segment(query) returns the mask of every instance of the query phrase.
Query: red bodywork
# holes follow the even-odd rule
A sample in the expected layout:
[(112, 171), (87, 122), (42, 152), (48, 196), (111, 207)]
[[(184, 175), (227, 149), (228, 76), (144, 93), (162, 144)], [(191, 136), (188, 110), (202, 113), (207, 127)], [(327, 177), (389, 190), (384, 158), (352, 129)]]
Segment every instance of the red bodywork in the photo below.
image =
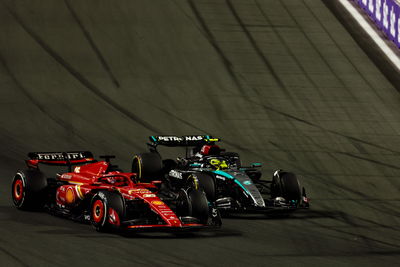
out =
[[(56, 195), (56, 203), (59, 208), (72, 208), (79, 205), (85, 198), (91, 197), (94, 193), (100, 190), (118, 191), (125, 200), (141, 199), (148, 204), (151, 210), (159, 215), (164, 220), (165, 224), (149, 225), (129, 225), (124, 227), (129, 228), (146, 228), (150, 227), (165, 228), (183, 228), (199, 226), (205, 226), (202, 224), (183, 224), (174, 211), (157, 196), (158, 187), (159, 181), (155, 181), (151, 183), (138, 183), (134, 182), (136, 175), (135, 173), (125, 173), (117, 171), (108, 171), (110, 163), (103, 161), (91, 163), (81, 166), (76, 166), (72, 172), (65, 173), (58, 175), (58, 179), (68, 183), (57, 188)], [(111, 222), (115, 218), (109, 218)]]

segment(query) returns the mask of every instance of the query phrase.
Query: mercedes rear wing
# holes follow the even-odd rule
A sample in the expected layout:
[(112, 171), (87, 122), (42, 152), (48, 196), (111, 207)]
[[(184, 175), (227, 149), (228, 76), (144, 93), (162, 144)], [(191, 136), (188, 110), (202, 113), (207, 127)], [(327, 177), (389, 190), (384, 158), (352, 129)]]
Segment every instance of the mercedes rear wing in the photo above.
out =
[(31, 168), (38, 168), (38, 163), (42, 164), (58, 166), (68, 166), (70, 170), (72, 164), (74, 165), (93, 162), (97, 161), (94, 158), (92, 153), (88, 151), (73, 151), (69, 152), (31, 152), (27, 154), (29, 158), (26, 162), (27, 166)]
[(157, 136), (150, 136), (149, 138), (151, 142), (152, 143), (148, 143), (148, 145), (154, 148), (159, 145), (167, 146), (172, 147), (176, 147), (181, 146), (185, 147), (190, 146), (201, 146), (205, 144), (212, 144), (221, 140), (218, 138), (213, 138), (212, 136), (208, 135), (195, 135), (175, 136), (159, 135)]

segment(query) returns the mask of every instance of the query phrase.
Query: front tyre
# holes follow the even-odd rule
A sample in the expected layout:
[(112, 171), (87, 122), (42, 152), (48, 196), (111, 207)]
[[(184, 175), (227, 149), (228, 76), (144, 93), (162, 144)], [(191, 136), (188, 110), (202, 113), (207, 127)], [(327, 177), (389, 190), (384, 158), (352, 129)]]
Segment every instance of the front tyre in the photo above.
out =
[(192, 210), (192, 216), (196, 218), (203, 224), (207, 224), (209, 216), (209, 210), (208, 203), (206, 195), (203, 190), (189, 190), (188, 195)]
[(121, 195), (115, 192), (104, 191), (100, 191), (94, 195), (91, 201), (90, 208), (90, 221), (92, 225), (97, 231), (102, 232), (106, 232), (110, 231), (114, 229), (119, 229), (121, 225), (122, 220), (124, 219), (125, 209), (124, 201)]
[(300, 203), (302, 196), (302, 192), (299, 181), (297, 177), (294, 173), (286, 172), (280, 172), (273, 176), (272, 191), (272, 196), (275, 197), (282, 197), (286, 199), (287, 201), (291, 201), (296, 203)]
[(215, 201), (216, 197), (216, 188), (215, 181), (214, 177), (206, 173), (194, 173), (188, 177), (188, 181), (190, 184), (190, 182), (194, 183), (194, 188), (199, 189), (203, 189), (206, 195), (208, 200), (211, 202)]

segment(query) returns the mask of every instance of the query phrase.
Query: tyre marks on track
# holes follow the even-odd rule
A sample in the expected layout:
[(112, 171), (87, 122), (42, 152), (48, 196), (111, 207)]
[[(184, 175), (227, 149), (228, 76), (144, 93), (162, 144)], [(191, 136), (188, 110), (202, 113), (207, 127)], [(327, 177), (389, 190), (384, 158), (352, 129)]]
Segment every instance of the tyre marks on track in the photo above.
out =
[[(226, 65), (232, 75), (241, 87), (243, 84), (257, 92), (250, 82), (242, 73), (232, 71), (235, 69), (235, 65), (229, 58), (229, 56), (219, 44), (207, 23), (199, 8), (196, 5), (193, 0), (187, 0), (191, 8), (203, 29), (207, 39), (216, 50), (224, 62), (228, 62), (230, 65)], [(400, 151), (395, 150), (375, 143), (363, 140), (359, 138), (344, 134), (337, 131), (328, 129), (310, 121), (275, 108), (271, 105), (267, 105), (247, 98), (245, 100), (254, 104), (261, 106), (266, 110), (280, 115), (290, 120), (295, 121), (317, 128), (321, 130), (347, 139), (353, 142), (357, 142), (366, 145), (381, 149), (388, 152), (396, 154), (400, 154)], [(275, 80), (284, 89), (285, 85), (274, 69), (271, 62), (268, 59), (247, 27), (240, 15), (235, 8), (231, 0), (225, 0), (226, 3), (233, 16), (242, 29), (244, 34), (256, 52), (265, 64), (268, 72), (271, 72)], [(341, 79), (324, 57), (318, 47), (313, 42), (298, 22), (296, 18), (290, 12), (285, 4), (280, 0), (282, 6), (286, 11), (313, 48), (319, 55), (321, 59), (329, 69), (334, 77), (336, 77), (343, 87), (349, 90), (346, 84)], [(318, 90), (318, 88), (300, 62), (293, 53), (274, 27), (272, 27), (274, 32), (285, 47), (287, 52), (296, 63), (297, 66), (313, 87)], [(255, 5), (269, 25), (271, 24), (268, 18), (257, 0), (256, 0)], [(243, 92), (244, 88), (241, 88), (241, 92), (243, 96), (247, 96), (249, 93)], [(340, 47), (335, 40), (331, 38), (332, 42), (338, 47)], [(358, 72), (363, 79), (365, 78), (358, 70)], [(344, 52), (341, 53), (345, 56)]]
[(84, 137), (80, 135), (75, 131), (73, 126), (67, 122), (56, 116), (54, 116), (52, 111), (48, 109), (45, 105), (41, 104), (25, 87), (19, 80), (13, 72), (12, 72), (3, 56), (0, 53), (0, 63), (3, 67), (7, 74), (12, 80), (16, 86), (23, 95), (28, 98), (31, 103), (39, 109), (42, 113), (53, 121), (58, 125), (65, 129), (66, 131), (67, 132), (72, 134), (78, 138), (83, 141), (87, 141), (88, 140)]
[[(393, 251), (396, 254), (400, 254), (400, 245), (393, 240), (392, 242), (385, 241), (380, 239), (368, 236), (361, 231), (364, 227), (356, 222), (356, 220), (367, 221), (373, 224), (372, 228), (377, 229), (382, 228), (386, 229), (390, 229), (394, 232), (398, 232), (397, 228), (387, 225), (383, 225), (372, 222), (363, 218), (358, 217), (354, 217), (346, 213), (343, 213), (339, 216), (329, 218), (344, 223), (349, 226), (344, 228), (336, 227), (328, 227), (324, 224), (314, 220), (308, 220), (308, 222), (316, 228), (321, 228), (325, 229), (325, 234), (329, 235), (328, 232), (333, 232), (353, 237), (354, 242), (358, 243), (357, 239), (361, 239), (364, 245), (371, 251), (376, 251), (380, 249), (389, 247), (397, 249)], [(338, 238), (337, 236), (333, 236), (331, 237)], [(383, 247), (377, 247), (378, 245)], [(357, 229), (357, 231), (353, 230)]]
[(32, 29), (19, 17), (17, 13), (8, 6), (3, 3), (3, 4), (18, 23), (43, 49), (46, 52), (68, 72), (86, 88), (114, 109), (133, 121), (140, 125), (144, 128), (154, 133), (162, 134), (162, 131), (141, 118), (124, 107), (120, 105), (112, 98), (108, 96), (87, 79), (78, 71), (72, 66), (60, 55), (54, 50)]
[(266, 67), (268, 71), (273, 77), (275, 81), (278, 85), (284, 92), (287, 97), (292, 98), (290, 93), (283, 81), (275, 70), (270, 61), (265, 55), (252, 35), (241, 18), (231, 0), (225, 0), (227, 6), (240, 27), (251, 45), (258, 56)]
[(119, 82), (111, 70), (111, 69), (108, 64), (97, 45), (96, 44), (88, 30), (86, 28), (81, 20), (75, 10), (72, 6), (70, 2), (70, 0), (64, 0), (64, 2), (72, 16), (78, 25), (86, 39), (90, 45), (100, 62), (104, 69), (105, 70), (115, 86), (115, 87), (119, 88), (120, 87), (120, 83)]
[[(318, 54), (319, 58), (325, 65), (329, 70), (330, 72), (340, 84), (344, 89), (345, 87), (347, 91), (354, 101), (356, 101), (357, 97), (356, 98), (350, 89), (340, 76), (339, 76), (328, 61), (324, 56), (321, 51), (321, 50), (311, 39), (308, 34), (299, 22), (297, 18), (292, 13), (285, 3), (284, 1), (280, 0), (279, 1), (286, 12), (290, 17), (297, 27), (297, 28), (308, 42), (314, 51)], [(302, 0), (303, 5), (310, 11), (310, 10), (307, 4), (303, 1)], [(335, 43), (336, 47), (339, 47), (337, 43)]]
[(319, 125), (309, 121), (301, 118), (279, 110), (265, 105), (255, 101), (250, 100), (253, 104), (262, 106), (265, 109), (283, 116), (289, 119), (294, 120), (296, 121), (321, 130), (328, 133), (343, 137), (352, 141), (358, 142), (373, 147), (395, 154), (400, 155), (400, 151), (395, 150), (375, 143), (363, 140), (359, 138), (344, 134), (340, 133), (340, 132), (325, 128)]
[(0, 246), (0, 254), (2, 253), (12, 259), (16, 263), (21, 266), (27, 267), (31, 266), (27, 263), (26, 263), (23, 261), (17, 256), (10, 252), (6, 249), (4, 247)]
[[(244, 100), (256, 105), (259, 105), (269, 113), (274, 113), (284, 117), (286, 121), (295, 121), (315, 128), (327, 133), (347, 139), (352, 143), (359, 143), (381, 149), (384, 151), (399, 155), (399, 151), (355, 137), (333, 130), (321, 126), (310, 121), (275, 108), (271, 105), (248, 99)], [(310, 174), (309, 170), (295, 162), (269, 155), (268, 159), (289, 167), (304, 174), (313, 181), (322, 185), (335, 188), (341, 191), (347, 192), (357, 196), (361, 199), (365, 199), (370, 196), (352, 187), (337, 181), (331, 177), (333, 174), (320, 175), (318, 174)], [(217, 41), (213, 32), (208, 24), (208, 22), (201, 13), (201, 10), (193, 2), (190, 4), (191, 0), (188, 0), (197, 19), (202, 18), (199, 22), (203, 29), (206, 38), (217, 51), (219, 55), (223, 55), (225, 61), (230, 63), (229, 68), (235, 70), (235, 64), (231, 61), (229, 56), (221, 45)], [(384, 162), (364, 157), (351, 153), (333, 150), (330, 148), (322, 146), (307, 136), (302, 137), (307, 138), (323, 151), (337, 160), (335, 155), (340, 154), (388, 168), (398, 170), (399, 166), (388, 164)], [(382, 207), (378, 207), (373, 203), (362, 203), (363, 206), (379, 213), (382, 212), (396, 216), (396, 208), (388, 206)], [(266, 57), (247, 27), (249, 26), (243, 22), (238, 12), (236, 12), (236, 18), (241, 26), (245, 28), (244, 33), (248, 38), (252, 38), (252, 43), (256, 45), (254, 49)], [(257, 156), (262, 159), (267, 159), (266, 156), (256, 151), (252, 151), (236, 143), (224, 140), (224, 142), (234, 148)], [(286, 51), (291, 55), (304, 76), (308, 77), (308, 83), (318, 90), (318, 88), (299, 61), (294, 58), (294, 54), (290, 52), (288, 45), (283, 43), (286, 47)], [(251, 82), (244, 77), (245, 74), (238, 72), (232, 72), (235, 77), (243, 83), (239, 83), (251, 88), (256, 92), (258, 91), (252, 86)], [(188, 125), (198, 129), (198, 127), (175, 116), (175, 118)], [(231, 9), (234, 9), (232, 2), (231, 3)], [(261, 13), (260, 5), (257, 6)], [(314, 50), (319, 48), (314, 45)], [(244, 97), (249, 95), (245, 92)], [(331, 74), (338, 76), (335, 72)], [(266, 20), (265, 14), (263, 14), (264, 19)], [(209, 39), (207, 36), (213, 36)], [(312, 42), (310, 38), (308, 42)], [(276, 28), (274, 31), (277, 34)], [(283, 38), (278, 38), (282, 41)], [(328, 66), (333, 71), (332, 67)], [(363, 175), (358, 175), (359, 178)], [(352, 176), (358, 176), (355, 174)]]
[[(280, 158), (275, 157), (272, 155), (266, 156), (260, 153), (251, 150), (237, 143), (228, 140), (224, 140), (224, 144), (225, 143), (235, 149), (257, 156), (258, 158), (281, 163), (282, 165), (289, 166), (295, 170), (300, 172), (304, 174), (309, 178), (314, 181), (318, 182), (325, 185), (329, 185), (344, 191), (349, 192), (360, 197), (360, 199), (367, 199), (369, 196), (369, 194), (363, 193), (349, 186), (346, 186), (331, 179), (330, 175), (322, 175), (310, 174), (308, 169), (298, 165), (297, 163), (289, 160), (284, 160)], [(364, 160), (387, 167), (395, 169), (400, 169), (400, 167), (377, 161), (366, 158), (359, 157), (350, 153), (346, 153), (335, 151), (331, 151), (331, 149), (326, 147), (322, 147), (318, 144), (315, 145), (319, 146), (323, 150), (330, 154), (335, 153), (340, 153), (345, 154), (348, 156), (362, 160)], [(177, 120), (181, 123), (201, 132), (206, 133), (212, 133), (206, 129), (200, 127), (175, 115), (167, 110), (162, 110), (163, 112)], [(378, 207), (373, 203), (367, 203), (362, 205), (378, 212), (384, 212), (393, 216), (397, 216), (397, 212), (395, 208), (391, 209), (390, 207)]]
[[(325, 33), (340, 52), (344, 59), (348, 60), (347, 61), (357, 73), (363, 81), (367, 84), (370, 89), (374, 88), (372, 84), (366, 78), (361, 72), (359, 68), (349, 57), (344, 51), (342, 47), (336, 40), (321, 20), (310, 7), (307, 3), (306, 1), (302, 0), (303, 3), (305, 7), (306, 7), (310, 14), (318, 23)], [(379, 98), (380, 98), (379, 95), (375, 95)], [(304, 29), (300, 28), (303, 31), (304, 33)]]
[(202, 33), (211, 45), (215, 50), (219, 56), (229, 75), (232, 79), (243, 96), (248, 95), (240, 80), (235, 72), (234, 67), (232, 63), (228, 58), (228, 57), (220, 46), (216, 40), (214, 35), (208, 26), (204, 18), (193, 0), (188, 0), (189, 5), (191, 9), (197, 20), (201, 26)]
[[(245, 100), (260, 106), (268, 112), (272, 112), (280, 115), (291, 121), (296, 121), (318, 129), (324, 132), (347, 139), (353, 143), (359, 143), (383, 150), (398, 155), (400, 152), (396, 150), (355, 137), (341, 133), (337, 131), (328, 129), (312, 122), (274, 108), (270, 105), (266, 105), (259, 102), (248, 99)], [(323, 151), (329, 154), (333, 157), (338, 154), (375, 164), (388, 168), (391, 168), (396, 170), (400, 169), (400, 167), (377, 160), (362, 156), (347, 152), (332, 150), (332, 149), (318, 144), (311, 138), (304, 136), (304, 138), (307, 138)], [(222, 54), (226, 61), (230, 62), (227, 56), (223, 50), (217, 43), (213, 35), (206, 22), (203, 18), (199, 10), (191, 0), (188, 0), (197, 18), (201, 18), (200, 23), (207, 33), (207, 35), (212, 36), (212, 39), (207, 38), (212, 44), (214, 48), (218, 48), (218, 54)], [(308, 78), (309, 82), (318, 90), (318, 88), (309, 76), (298, 60), (296, 60), (294, 54), (290, 52), (288, 45), (284, 41), (282, 37), (278, 37), (285, 46), (288, 53), (292, 56), (304, 75)], [(243, 147), (232, 142), (228, 142), (225, 140), (226, 143), (234, 148), (254, 154), (252, 151), (247, 150)], [(199, 130), (199, 127), (196, 126), (175, 116), (179, 121), (194, 128)], [(241, 27), (247, 27), (240, 18), (238, 13), (236, 11), (236, 19), (240, 21)], [(252, 39), (252, 43), (256, 44), (256, 40), (251, 37), (251, 33), (246, 29), (247, 34), (245, 35)], [(263, 15), (264, 19), (268, 20), (265, 13), (262, 12), (260, 5), (256, 2), (257, 7)], [(286, 161), (285, 164), (289, 164), (298, 170), (299, 166), (290, 162)], [(345, 190), (349, 190), (351, 188), (344, 187), (337, 183), (334, 185), (341, 187)], [(256, 46), (256, 50), (263, 54), (260, 48)], [(337, 74), (333, 73), (333, 69), (330, 67), (333, 75), (337, 76)], [(275, 34), (278, 35), (276, 29), (274, 29)], [(324, 180), (327, 177), (319, 177)], [(357, 193), (357, 191), (350, 190), (354, 193)], [(303, 35), (306, 34), (302, 28)], [(319, 55), (325, 60), (322, 54)], [(314, 44), (314, 49), (318, 49)], [(308, 172), (304, 168), (303, 172)], [(232, 2), (231, 5), (231, 9), (233, 9)], [(307, 36), (308, 41), (313, 42), (308, 38)], [(240, 73), (236, 73), (235, 75), (240, 75)], [(262, 158), (265, 156), (259, 154)], [(233, 70), (234, 66), (230, 65)], [(301, 26), (296, 23), (299, 28)], [(339, 46), (336, 42), (335, 46)], [(329, 63), (325, 61), (325, 65)], [(252, 86), (249, 83), (248, 86)]]
[[(271, 27), (272, 30), (279, 40), (281, 44), (285, 47), (285, 49), (292, 59), (293, 59), (297, 66), (306, 78), (310, 85), (315, 89), (317, 89), (318, 95), (322, 98), (321, 94), (318, 90), (318, 86), (315, 82), (310, 76), (308, 72), (305, 69), (303, 65), (295, 54), (289, 46), (285, 39), (282, 36), (276, 27)], [(271, 20), (265, 12), (258, 0), (254, 0), (256, 6), (259, 11), (260, 12), (267, 23), (267, 24), (271, 25), (273, 24)]]

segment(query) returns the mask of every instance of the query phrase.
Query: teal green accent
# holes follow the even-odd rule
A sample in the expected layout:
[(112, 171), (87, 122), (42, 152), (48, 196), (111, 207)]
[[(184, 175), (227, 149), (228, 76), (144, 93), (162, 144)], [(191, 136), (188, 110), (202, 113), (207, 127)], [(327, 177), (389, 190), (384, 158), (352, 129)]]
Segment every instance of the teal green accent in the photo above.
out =
[(157, 140), (154, 136), (153, 136), (150, 137), (152, 138), (155, 143)]
[(199, 167), (202, 165), (198, 163), (193, 163), (189, 165), (191, 166), (189, 167)]
[(260, 163), (252, 163), (252, 167), (260, 167), (263, 165)]
[(213, 171), (213, 173), (223, 176), (230, 179), (233, 179), (235, 183), (237, 183), (246, 193), (250, 195), (250, 194), (246, 188), (236, 179), (231, 175), (225, 172), (220, 170), (215, 170), (217, 171)]
[(213, 171), (213, 173), (223, 176), (230, 179), (235, 179), (233, 176), (225, 172), (220, 170), (215, 170), (217, 171)]
[(247, 194), (250, 194), (246, 188), (237, 180), (236, 179), (234, 180), (236, 184), (237, 183)]

